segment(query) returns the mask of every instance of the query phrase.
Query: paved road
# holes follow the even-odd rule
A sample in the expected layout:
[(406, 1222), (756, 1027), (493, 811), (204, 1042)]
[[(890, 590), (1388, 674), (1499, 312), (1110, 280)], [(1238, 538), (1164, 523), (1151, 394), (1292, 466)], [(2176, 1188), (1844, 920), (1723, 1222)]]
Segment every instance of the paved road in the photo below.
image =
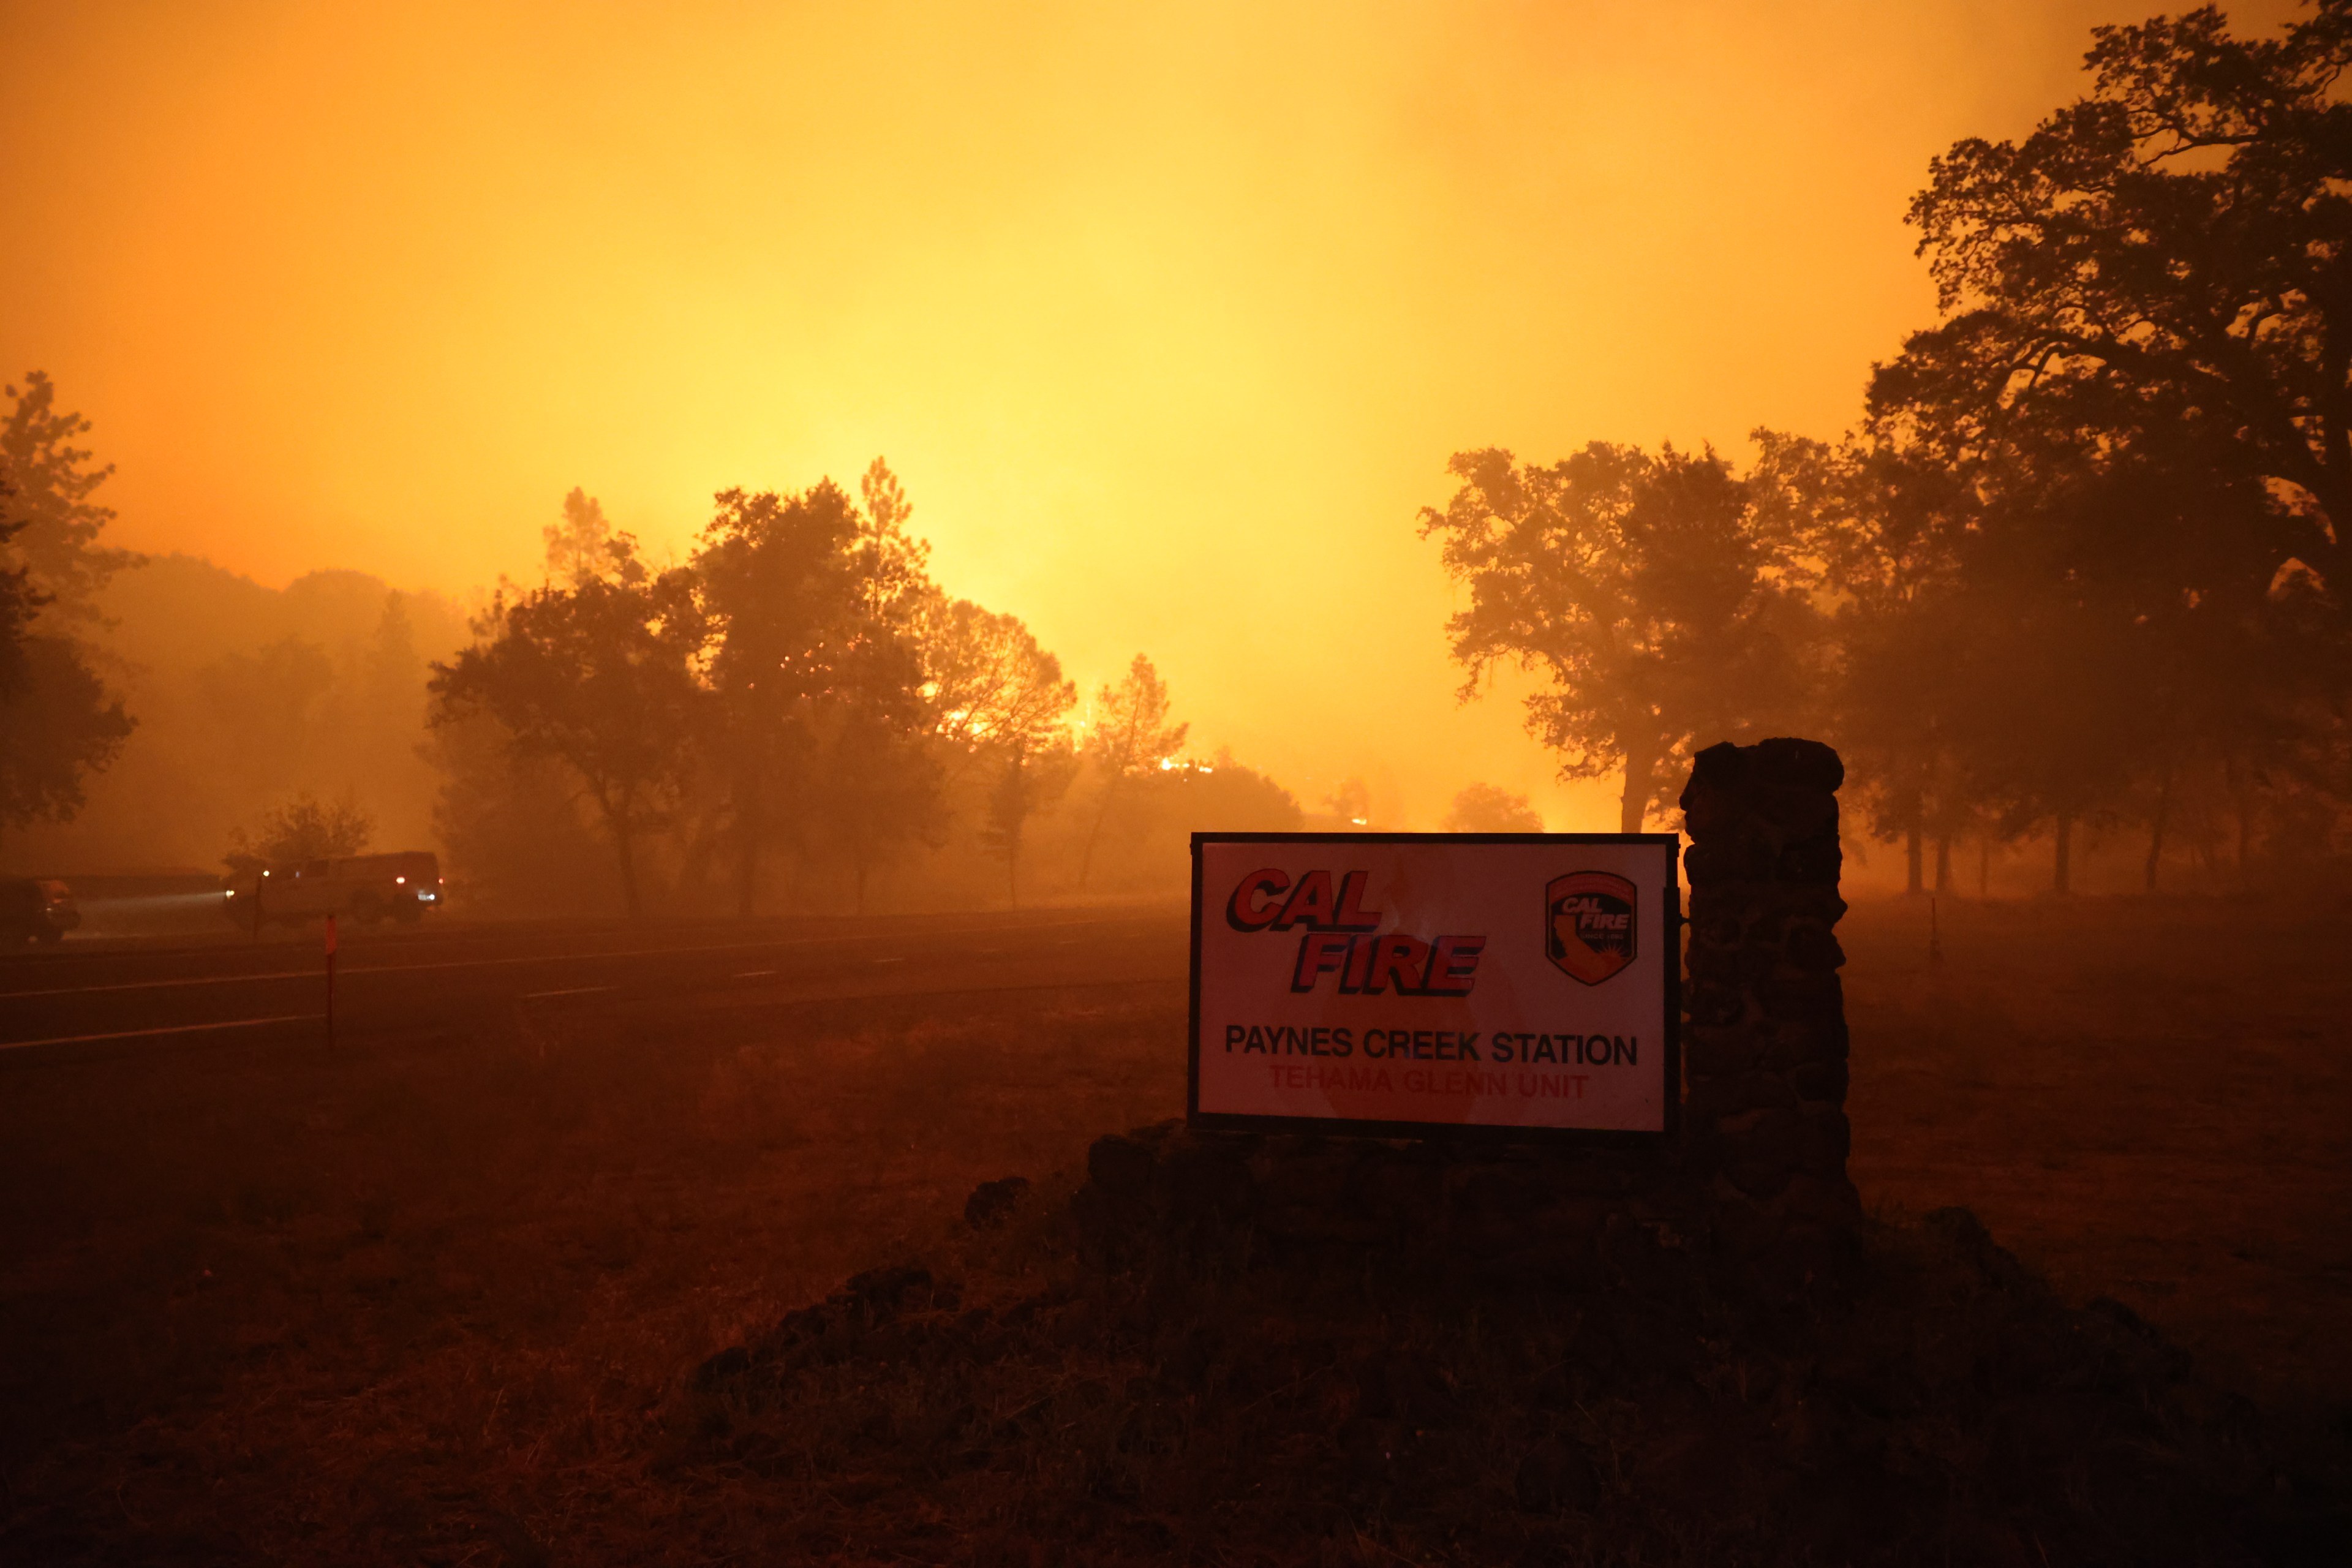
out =
[[(704, 1008), (744, 1009), (817, 999), (1182, 980), (1188, 959), (1181, 911), (1159, 907), (823, 921), (457, 924), (349, 932), (341, 940), (333, 990), (337, 1040), (481, 1022), (520, 1009), (645, 1010), (668, 1016)], [(0, 1063), (231, 1040), (326, 1033), (327, 983), (320, 931), (290, 939), (73, 944), (0, 957)]]

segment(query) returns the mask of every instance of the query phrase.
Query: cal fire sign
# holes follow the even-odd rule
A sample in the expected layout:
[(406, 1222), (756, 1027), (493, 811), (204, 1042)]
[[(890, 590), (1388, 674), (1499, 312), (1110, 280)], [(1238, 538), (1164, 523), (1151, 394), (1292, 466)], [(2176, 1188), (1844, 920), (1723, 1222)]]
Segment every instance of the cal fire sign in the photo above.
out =
[(1200, 1125), (1312, 1127), (1391, 1136), (1425, 1136), (1444, 1131), (1666, 1134), (1675, 1113), (1679, 898), (1675, 835), (1196, 834), (1193, 838), (1192, 974), (1190, 1115)]

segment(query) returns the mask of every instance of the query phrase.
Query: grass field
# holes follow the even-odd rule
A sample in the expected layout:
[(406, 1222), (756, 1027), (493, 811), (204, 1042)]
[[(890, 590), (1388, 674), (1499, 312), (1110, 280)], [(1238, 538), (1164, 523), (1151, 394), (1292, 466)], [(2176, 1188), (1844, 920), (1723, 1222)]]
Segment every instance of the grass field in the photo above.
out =
[[(1076, 1167), (1093, 1136), (1181, 1110), (1183, 998), (1175, 986), (795, 1013), (704, 1025), (685, 1039), (572, 1015), (487, 1020), (478, 1034), (331, 1056), (320, 1049), (220, 1049), (0, 1073), (0, 1561), (652, 1562), (708, 1560), (740, 1479), (681, 1461), (672, 1438), (682, 1383), (694, 1365), (864, 1268), (933, 1247), (980, 1180)], [(2352, 1361), (2336, 1333), (2352, 1316), (2352, 1054), (2345, 910), (2252, 903), (2089, 900), (1944, 907), (1942, 961), (1928, 962), (1925, 910), (1902, 902), (1859, 906), (1844, 926), (1854, 1047), (1854, 1173), (1868, 1204), (1895, 1211), (1963, 1205), (2071, 1296), (2116, 1295), (2259, 1397), (2342, 1409), (2352, 1397)]]
[(2075, 1298), (2111, 1294), (2163, 1328), (2212, 1372), (2270, 1400), (2352, 1403), (2352, 908), (2229, 900), (2104, 899), (1940, 905), (1943, 960), (1929, 962), (1927, 911), (1910, 902), (1862, 905), (1845, 921), (1848, 1008), (1854, 1040), (1852, 1172), (1867, 1203), (1918, 1212), (1948, 1203), (1974, 1208), (1995, 1235)]

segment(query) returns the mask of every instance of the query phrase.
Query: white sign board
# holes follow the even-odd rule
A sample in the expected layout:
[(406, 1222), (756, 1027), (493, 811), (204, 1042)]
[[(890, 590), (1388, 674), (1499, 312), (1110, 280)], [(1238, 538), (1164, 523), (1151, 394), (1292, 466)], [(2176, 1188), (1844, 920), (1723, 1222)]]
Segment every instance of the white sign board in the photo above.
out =
[(1678, 840), (1674, 835), (1202, 834), (1193, 835), (1192, 1031), (1189, 1116), (1196, 1124), (1422, 1136), (1456, 1130), (1661, 1135), (1673, 1131), (1676, 1108), (1679, 949)]

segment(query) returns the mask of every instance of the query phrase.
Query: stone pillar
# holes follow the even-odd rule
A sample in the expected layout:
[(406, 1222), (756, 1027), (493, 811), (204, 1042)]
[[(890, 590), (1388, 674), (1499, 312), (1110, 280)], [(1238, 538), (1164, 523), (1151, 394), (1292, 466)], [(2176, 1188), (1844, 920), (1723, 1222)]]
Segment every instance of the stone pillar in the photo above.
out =
[(1860, 1217), (1859, 1201), (1844, 1172), (1850, 1135), (1844, 1110), (1848, 1046), (1838, 970), (1844, 958), (1832, 929), (1847, 907), (1839, 896), (1841, 856), (1835, 792), (1843, 781), (1843, 764), (1833, 749), (1811, 740), (1770, 739), (1745, 747), (1725, 742), (1698, 752), (1681, 801), (1691, 845), (1685, 862), (1689, 892), (1685, 1050), (1687, 1092), (1684, 1127), (1687, 1163), (1713, 1185), (1729, 1216), (1760, 1222), (1746, 1226), (1759, 1246), (1847, 1229)]

